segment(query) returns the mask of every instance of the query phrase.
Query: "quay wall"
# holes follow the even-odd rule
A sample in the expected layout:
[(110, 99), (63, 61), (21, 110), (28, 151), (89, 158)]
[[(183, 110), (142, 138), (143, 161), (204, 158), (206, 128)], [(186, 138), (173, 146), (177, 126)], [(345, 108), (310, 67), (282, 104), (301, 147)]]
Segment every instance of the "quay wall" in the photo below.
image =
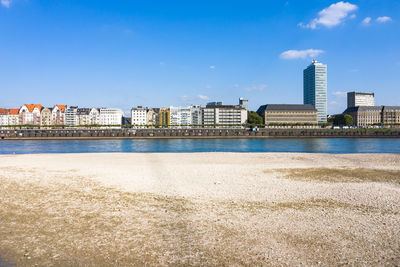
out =
[(386, 137), (391, 138), (400, 138), (400, 129), (343, 129), (339, 130), (327, 129), (280, 129), (262, 128), (257, 131), (253, 131), (249, 129), (227, 128), (211, 128), (179, 129), (157, 128), (151, 129), (121, 129), (24, 129), (20, 130), (0, 129), (0, 139), (19, 140), (42, 139), (46, 140), (57, 139), (116, 139), (157, 138), (292, 138), (335, 137), (359, 137), (371, 138), (375, 137), (382, 138)]

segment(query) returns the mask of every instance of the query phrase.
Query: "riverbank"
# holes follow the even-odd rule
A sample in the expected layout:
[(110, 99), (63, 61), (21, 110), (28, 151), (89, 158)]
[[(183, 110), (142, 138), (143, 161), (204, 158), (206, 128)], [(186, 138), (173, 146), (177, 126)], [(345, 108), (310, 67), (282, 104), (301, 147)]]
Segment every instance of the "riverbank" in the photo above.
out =
[(301, 129), (261, 128), (256, 131), (245, 128), (184, 128), (178, 129), (172, 128), (162, 128), (140, 129), (122, 128), (124, 129), (34, 129), (12, 130), (0, 129), (0, 139), (11, 140), (72, 140), (105, 139), (207, 139), (256, 138), (318, 138), (322, 137), (331, 138), (340, 138), (344, 137), (349, 138), (400, 138), (400, 129), (393, 128), (391, 129), (327, 129), (323, 128), (313, 129)]
[(400, 154), (352, 154), (246, 153), (138, 154), (99, 154), (84, 154), (0, 155), (0, 254), (5, 261), (17, 265), (72, 265), (76, 266), (115, 265), (234, 265), (341, 265), (400, 265), (400, 169)]

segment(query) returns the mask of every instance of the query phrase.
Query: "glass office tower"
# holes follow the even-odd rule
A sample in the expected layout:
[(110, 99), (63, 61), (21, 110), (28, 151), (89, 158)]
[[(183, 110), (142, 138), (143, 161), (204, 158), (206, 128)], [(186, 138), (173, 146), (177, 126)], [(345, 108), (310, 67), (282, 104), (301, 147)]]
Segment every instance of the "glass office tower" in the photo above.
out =
[(304, 70), (303, 75), (304, 100), (304, 104), (311, 104), (317, 109), (318, 113), (318, 123), (327, 123), (327, 66), (315, 60), (313, 60), (311, 64)]

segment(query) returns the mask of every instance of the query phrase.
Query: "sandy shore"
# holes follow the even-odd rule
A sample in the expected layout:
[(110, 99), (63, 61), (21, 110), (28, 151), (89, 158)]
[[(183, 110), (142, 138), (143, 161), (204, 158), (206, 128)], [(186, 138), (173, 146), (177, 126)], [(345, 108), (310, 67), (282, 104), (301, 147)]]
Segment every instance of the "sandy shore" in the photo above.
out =
[(67, 265), (71, 266), (184, 265), (228, 266), (235, 265), (400, 265), (400, 154), (352, 154), (346, 155), (278, 153), (200, 153), (196, 154), (57, 154), (0, 156), (0, 258), (10, 263), (31, 266)]

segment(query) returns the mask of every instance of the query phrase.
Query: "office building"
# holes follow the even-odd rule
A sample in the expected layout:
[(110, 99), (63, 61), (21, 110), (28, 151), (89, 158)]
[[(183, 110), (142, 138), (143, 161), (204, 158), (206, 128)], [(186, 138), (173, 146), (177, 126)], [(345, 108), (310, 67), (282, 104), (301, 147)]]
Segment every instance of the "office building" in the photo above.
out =
[(288, 124), (318, 124), (318, 113), (314, 106), (310, 104), (303, 104), (305, 105), (297, 104), (268, 104), (260, 107), (257, 112), (263, 119), (265, 125), (277, 123)]
[(201, 118), (201, 107), (199, 106), (189, 106), (187, 107), (170, 107), (170, 121), (171, 125), (198, 125), (202, 123)]
[(303, 84), (304, 104), (311, 104), (317, 109), (318, 113), (318, 123), (327, 123), (327, 66), (315, 60), (313, 60), (311, 64), (303, 71)]
[(347, 106), (348, 108), (352, 107), (363, 106), (375, 106), (375, 104), (374, 93), (356, 92), (348, 92), (347, 95)]

